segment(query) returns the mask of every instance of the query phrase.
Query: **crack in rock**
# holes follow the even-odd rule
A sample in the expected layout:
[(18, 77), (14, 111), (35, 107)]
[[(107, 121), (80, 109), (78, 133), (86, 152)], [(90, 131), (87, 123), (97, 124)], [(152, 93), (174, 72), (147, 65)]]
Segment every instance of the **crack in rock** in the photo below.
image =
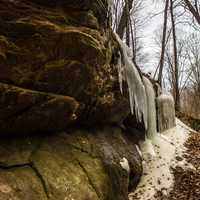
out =
[(47, 198), (48, 200), (49, 198), (49, 194), (45, 181), (43, 177), (36, 167), (35, 167), (34, 163), (30, 163), (20, 164), (8, 166), (3, 165), (2, 166), (0, 162), (0, 169), (4, 170), (17, 169), (15, 168), (29, 167), (33, 170), (35, 174), (39, 179), (41, 183), (45, 194)]
[(88, 182), (91, 186), (95, 192), (99, 200), (100, 198), (101, 200), (100, 196), (101, 198), (101, 194), (100, 193), (93, 183), (88, 173), (87, 172), (87, 171), (78, 159), (77, 161), (78, 163), (81, 168), (85, 174), (88, 179)]

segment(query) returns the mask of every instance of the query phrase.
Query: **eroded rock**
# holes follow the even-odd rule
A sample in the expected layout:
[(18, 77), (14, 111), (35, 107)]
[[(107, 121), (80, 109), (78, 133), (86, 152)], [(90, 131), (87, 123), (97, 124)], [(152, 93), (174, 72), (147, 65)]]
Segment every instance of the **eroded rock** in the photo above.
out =
[(37, 131), (39, 132), (44, 131), (49, 132), (62, 130), (66, 128), (66, 126), (73, 122), (76, 118), (76, 116), (79, 106), (78, 102), (74, 98), (66, 96), (58, 95), (30, 90), (21, 88), (6, 84), (0, 83), (0, 136), (4, 135), (5, 136), (11, 133), (22, 134), (29, 134)]
[[(52, 200), (71, 199), (81, 200), (92, 199), (110, 200), (108, 199), (124, 200), (128, 198), (128, 189), (133, 188), (136, 186), (142, 171), (141, 159), (135, 147), (134, 143), (129, 140), (121, 129), (112, 127), (105, 127), (94, 131), (83, 129), (69, 130), (66, 132), (50, 135), (37, 140), (31, 136), (18, 139), (14, 138), (6, 138), (0, 142), (0, 149), (4, 151), (0, 155), (0, 198), (9, 198), (15, 196), (21, 200), (32, 199), (46, 199), (47, 197)], [(120, 160), (125, 157), (129, 161), (130, 169), (130, 174), (120, 166)], [(1, 186), (7, 193), (1, 191)], [(20, 190), (19, 195), (15, 192)], [(5, 155), (9, 159), (5, 160)], [(37, 193), (38, 198), (35, 197)]]
[[(80, 1), (41, 1), (34, 0), (28, 1), (23, 0), (15, 1), (0, 0), (0, 5), (1, 9), (0, 16), (0, 84), (9, 84), (9, 87), (17, 87), (30, 90), (28, 102), (21, 106), (26, 108), (30, 102), (41, 102), (37, 97), (46, 96), (36, 92), (51, 93), (54, 95), (63, 95), (62, 99), (57, 97), (48, 101), (48, 106), (42, 108), (38, 106), (32, 111), (32, 116), (24, 114), (19, 118), (17, 114), (15, 119), (9, 120), (0, 122), (0, 131), (5, 133), (8, 127), (8, 132), (24, 132), (29, 129), (29, 133), (43, 130), (50, 131), (64, 129), (69, 123), (69, 116), (66, 116), (66, 107), (62, 109), (61, 102), (70, 97), (81, 106), (79, 110), (80, 115), (76, 116), (79, 123), (83, 124), (106, 123), (121, 123), (129, 113), (127, 98), (118, 93), (119, 88), (113, 88), (117, 81), (117, 73), (113, 63), (113, 57), (115, 46), (110, 29), (108, 25), (109, 21), (107, 13), (107, 1), (92, 1), (88, 0)], [(4, 101), (0, 103), (0, 107), (7, 107), (11, 106)], [(7, 95), (6, 92), (1, 90), (1, 97)], [(19, 108), (11, 107), (13, 113)], [(62, 124), (64, 119), (66, 119), (66, 125)], [(18, 107), (17, 99), (13, 99)], [(62, 111), (58, 117), (58, 110)], [(38, 121), (42, 121), (42, 125), (39, 125)], [(45, 109), (47, 111), (35, 111)], [(48, 108), (48, 116), (42, 114), (47, 113)], [(60, 120), (61, 115), (65, 116)], [(46, 127), (48, 123), (50, 127)]]
[(42, 200), (46, 200), (48, 199), (46, 194), (43, 188), (43, 186), (40, 180), (40, 179), (32, 168), (28, 166), (22, 166), (24, 167), (17, 168), (13, 168), (5, 170), (0, 169), (0, 200), (7, 200), (11, 199), (16, 200), (26, 199), (35, 200), (35, 199)]

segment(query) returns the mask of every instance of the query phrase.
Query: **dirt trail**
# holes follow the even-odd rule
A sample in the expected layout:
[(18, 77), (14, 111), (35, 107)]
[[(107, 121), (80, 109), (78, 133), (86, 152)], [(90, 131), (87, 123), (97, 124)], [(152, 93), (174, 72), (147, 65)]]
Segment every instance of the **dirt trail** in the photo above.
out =
[(190, 136), (185, 144), (186, 148), (187, 146), (187, 151), (184, 157), (186, 158), (188, 162), (192, 164), (196, 170), (189, 169), (187, 170), (186, 171), (179, 167), (177, 167), (174, 169), (172, 169), (175, 177), (175, 183), (173, 188), (170, 193), (167, 197), (165, 196), (160, 192), (157, 193), (155, 197), (159, 200), (200, 200), (200, 133), (191, 133)]

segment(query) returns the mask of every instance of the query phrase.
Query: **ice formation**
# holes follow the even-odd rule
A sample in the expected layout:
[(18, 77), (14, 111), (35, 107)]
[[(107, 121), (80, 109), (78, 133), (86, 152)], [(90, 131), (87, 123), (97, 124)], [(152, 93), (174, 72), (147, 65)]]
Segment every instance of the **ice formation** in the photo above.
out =
[(145, 77), (143, 77), (143, 81), (145, 86), (147, 99), (147, 108), (148, 118), (147, 116), (148, 122), (147, 137), (149, 138), (153, 138), (156, 134), (157, 133), (156, 112), (155, 92), (152, 84), (149, 79), (148, 79)]
[(111, 8), (113, 4), (113, 0), (107, 0), (108, 6), (108, 8)]
[(122, 79), (123, 79), (127, 82), (128, 86), (130, 102), (131, 113), (136, 115), (137, 120), (144, 123), (146, 129), (146, 131), (148, 126), (147, 121), (147, 100), (145, 88), (141, 77), (136, 67), (132, 61), (130, 50), (119, 37), (116, 33), (116, 38), (120, 46), (121, 50), (121, 54), (118, 63), (119, 82), (121, 91), (122, 91)]
[(118, 77), (120, 88), (121, 93), (123, 94), (123, 78), (122, 73), (123, 75), (122, 61), (121, 54), (119, 54), (118, 63), (117, 63)]
[(152, 140), (148, 139), (144, 140), (146, 141), (140, 143), (141, 151), (143, 156), (143, 160), (146, 162), (148, 160), (154, 159), (156, 156), (155, 150), (153, 144), (152, 145)]
[(175, 126), (175, 110), (173, 97), (171, 95), (161, 94), (157, 99), (157, 106), (158, 124), (158, 131), (161, 132), (162, 132)]
[(134, 145), (136, 146), (136, 149), (141, 158), (143, 157), (143, 155), (138, 145)]
[[(171, 170), (170, 171), (171, 167), (175, 168), (177, 166), (181, 167), (184, 169), (188, 169), (195, 170), (193, 166), (187, 162), (183, 156), (186, 150), (184, 146), (185, 141), (188, 139), (190, 131), (189, 128), (177, 119), (177, 126), (167, 131), (163, 132), (163, 134), (156, 134), (156, 136), (150, 140), (146, 140), (140, 145), (143, 156), (143, 174), (140, 182), (135, 191), (129, 195), (129, 200), (133, 200), (135, 199), (142, 200), (146, 200), (150, 199), (153, 200), (157, 199), (154, 196), (159, 190), (164, 196), (169, 194), (173, 186), (174, 182), (174, 177)], [(180, 161), (176, 159), (178, 157), (182, 158)]]
[(124, 157), (120, 160), (120, 164), (123, 169), (125, 169), (129, 174), (130, 170), (129, 163), (127, 159)]

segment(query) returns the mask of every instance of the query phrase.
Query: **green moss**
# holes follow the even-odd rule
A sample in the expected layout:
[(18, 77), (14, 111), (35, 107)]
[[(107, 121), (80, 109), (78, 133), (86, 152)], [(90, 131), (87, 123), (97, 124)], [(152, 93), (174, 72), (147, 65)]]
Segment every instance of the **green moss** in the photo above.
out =
[(44, 67), (46, 70), (54, 68), (60, 68), (61, 66), (61, 68), (67, 64), (69, 62), (64, 59), (59, 59), (61, 60), (57, 60), (47, 63)]

